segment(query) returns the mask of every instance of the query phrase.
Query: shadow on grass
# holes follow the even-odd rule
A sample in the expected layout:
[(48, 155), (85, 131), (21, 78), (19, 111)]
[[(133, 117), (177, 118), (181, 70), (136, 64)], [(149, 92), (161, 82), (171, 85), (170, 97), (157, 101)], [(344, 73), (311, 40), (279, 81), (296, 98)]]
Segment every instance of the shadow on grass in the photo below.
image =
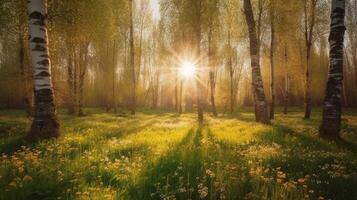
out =
[(12, 154), (18, 150), (19, 150), (24, 146), (32, 148), (33, 147), (41, 141), (37, 140), (30, 140), (26, 139), (26, 135), (20, 135), (12, 137), (3, 140), (6, 140), (0, 146), (0, 154), (4, 153), (7, 154)]
[[(167, 197), (173, 195), (178, 199), (196, 199), (197, 195), (197, 189), (193, 187), (197, 187), (199, 180), (195, 177), (200, 177), (203, 173), (202, 147), (201, 143), (202, 135), (202, 129), (198, 128), (196, 131), (192, 128), (181, 142), (176, 147), (172, 148), (168, 155), (162, 158), (156, 163), (149, 164), (147, 167), (147, 171), (144, 173), (142, 178), (137, 184), (132, 186), (129, 191), (129, 195), (131, 199), (159, 199), (165, 196)], [(179, 193), (183, 188), (186, 192)]]

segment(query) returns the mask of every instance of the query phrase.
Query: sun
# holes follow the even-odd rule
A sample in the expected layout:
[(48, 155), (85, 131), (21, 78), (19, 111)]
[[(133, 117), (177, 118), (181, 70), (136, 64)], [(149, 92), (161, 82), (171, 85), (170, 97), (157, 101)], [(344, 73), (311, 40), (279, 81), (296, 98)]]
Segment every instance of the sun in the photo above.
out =
[(183, 61), (181, 65), (180, 70), (181, 75), (185, 78), (190, 78), (194, 76), (196, 72), (196, 68), (194, 64), (193, 63), (188, 61)]

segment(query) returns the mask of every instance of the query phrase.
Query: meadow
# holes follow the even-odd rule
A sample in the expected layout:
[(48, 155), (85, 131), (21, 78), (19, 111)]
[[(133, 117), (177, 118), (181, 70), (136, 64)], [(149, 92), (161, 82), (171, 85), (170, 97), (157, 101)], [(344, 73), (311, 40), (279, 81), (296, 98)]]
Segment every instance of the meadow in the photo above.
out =
[(46, 141), (30, 142), (23, 139), (31, 123), (22, 111), (12, 110), (0, 111), (0, 200), (23, 199), (133, 199), (137, 200), (152, 199), (272, 199), (331, 199), (352, 200), (357, 198), (357, 112), (353, 110), (344, 110), (342, 137), (342, 141), (328, 141), (318, 137), (318, 127), (321, 117), (321, 112), (314, 112), (311, 120), (302, 120), (302, 110), (295, 109), (287, 115), (277, 114), (272, 126), (262, 125), (254, 122), (254, 113), (250, 110), (241, 110), (232, 115), (221, 115), (215, 118), (206, 113), (204, 126), (198, 127), (195, 113), (176, 114), (168, 112), (143, 110), (135, 116), (110, 113), (97, 109), (86, 109), (84, 117), (73, 117), (62, 112), (58, 115), (62, 123), (61, 136), (57, 139)]

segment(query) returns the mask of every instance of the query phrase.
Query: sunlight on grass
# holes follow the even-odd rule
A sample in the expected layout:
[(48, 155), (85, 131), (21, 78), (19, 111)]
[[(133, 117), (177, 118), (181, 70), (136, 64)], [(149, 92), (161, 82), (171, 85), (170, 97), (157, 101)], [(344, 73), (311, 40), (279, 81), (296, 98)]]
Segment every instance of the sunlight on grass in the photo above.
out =
[[(0, 127), (7, 131), (0, 148), (2, 152), (0, 162), (0, 199), (173, 199), (316, 199), (320, 197), (336, 199), (352, 199), (356, 194), (353, 188), (357, 183), (356, 154), (349, 149), (339, 147), (335, 144), (316, 138), (313, 122), (302, 121), (298, 116), (278, 116), (272, 126), (258, 125), (243, 113), (238, 116), (238, 120), (233, 117), (221, 118), (209, 118), (205, 126), (197, 127), (194, 114), (140, 114), (135, 117), (125, 117), (95, 112), (82, 118), (72, 118), (61, 114), (63, 135), (60, 139), (31, 144), (25, 143), (20, 139), (12, 140), (22, 135), (28, 126), (28, 122), (21, 114), (1, 115), (2, 120)], [(343, 131), (348, 132), (355, 124), (356, 117), (350, 115)], [(299, 127), (304, 127), (308, 131), (303, 133)], [(18, 141), (15, 143), (7, 143), (11, 141)]]

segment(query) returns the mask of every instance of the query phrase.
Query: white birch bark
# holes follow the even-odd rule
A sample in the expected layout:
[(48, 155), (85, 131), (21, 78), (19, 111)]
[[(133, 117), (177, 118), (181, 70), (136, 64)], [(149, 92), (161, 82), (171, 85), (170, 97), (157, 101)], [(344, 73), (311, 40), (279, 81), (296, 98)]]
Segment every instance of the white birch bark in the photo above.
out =
[(29, 31), (30, 54), (33, 71), (35, 102), (35, 114), (29, 135), (32, 138), (49, 138), (58, 136), (58, 132), (59, 126), (56, 115), (56, 110), (54, 102), (54, 96), (52, 82), (51, 80), (50, 63), (48, 46), (47, 25), (46, 27), (47, 9), (46, 0), (28, 0)]
[(330, 64), (327, 84), (323, 110), (323, 118), (322, 123), (320, 127), (320, 134), (325, 137), (338, 138), (341, 127), (341, 96), (342, 92), (343, 70), (343, 52), (344, 34), (346, 29), (344, 24), (345, 10), (345, 0), (332, 0), (331, 15), (331, 20), (329, 41), (330, 45)]

